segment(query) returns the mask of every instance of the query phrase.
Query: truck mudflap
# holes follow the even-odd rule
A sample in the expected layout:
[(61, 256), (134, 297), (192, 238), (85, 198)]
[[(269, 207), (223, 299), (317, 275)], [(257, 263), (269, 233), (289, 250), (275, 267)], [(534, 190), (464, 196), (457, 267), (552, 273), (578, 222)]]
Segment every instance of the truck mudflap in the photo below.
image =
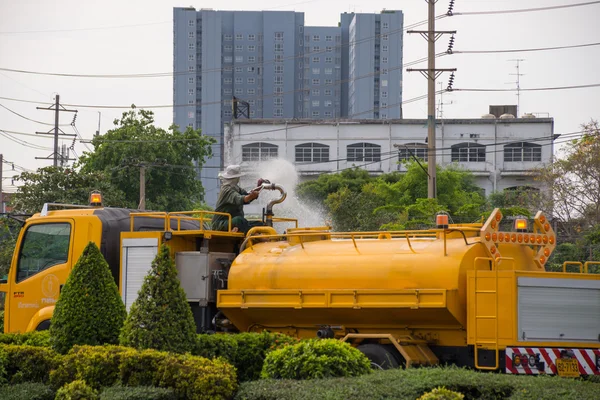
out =
[(516, 347), (507, 347), (505, 353), (505, 372), (508, 374), (542, 374), (557, 375), (569, 377), (577, 377), (583, 375), (600, 375), (600, 349), (558, 348)]

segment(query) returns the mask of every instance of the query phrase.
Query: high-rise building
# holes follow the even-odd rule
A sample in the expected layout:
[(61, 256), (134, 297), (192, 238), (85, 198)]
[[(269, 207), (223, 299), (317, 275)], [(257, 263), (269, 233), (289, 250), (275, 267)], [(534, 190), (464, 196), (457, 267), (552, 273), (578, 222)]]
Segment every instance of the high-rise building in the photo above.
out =
[(217, 198), (219, 183), (217, 176), (224, 160), (223, 126), (232, 120), (232, 102), (234, 97), (249, 104), (249, 119), (292, 118), (329, 119), (346, 118), (369, 119), (401, 118), (402, 80), (402, 47), (403, 15), (401, 11), (384, 11), (380, 14), (342, 14), (339, 27), (304, 27), (304, 14), (291, 11), (216, 11), (208, 9), (174, 8), (174, 123), (183, 129), (189, 126), (202, 129), (202, 134), (214, 137), (217, 142), (213, 147), (213, 155), (202, 168), (200, 178), (205, 189), (205, 201), (214, 207)]

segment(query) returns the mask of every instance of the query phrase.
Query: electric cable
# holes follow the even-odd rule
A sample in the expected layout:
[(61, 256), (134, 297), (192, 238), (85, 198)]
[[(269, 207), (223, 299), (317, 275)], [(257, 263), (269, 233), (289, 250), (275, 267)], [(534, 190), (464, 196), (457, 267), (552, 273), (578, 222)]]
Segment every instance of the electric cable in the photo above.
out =
[(567, 4), (554, 6), (550, 6), (535, 8), (519, 9), (505, 10), (485, 11), (463, 12), (453, 12), (451, 16), (474, 15), (488, 15), (499, 14), (516, 13), (533, 12), (553, 10), (583, 6), (591, 5), (600, 4), (600, 1), (591, 1), (589, 2), (580, 3), (572, 4)]
[(596, 46), (600, 45), (600, 41), (595, 43), (581, 44), (576, 45), (572, 45), (552, 47), (535, 48), (521, 49), (515, 49), (493, 50), (467, 50), (463, 51), (459, 50), (452, 50), (451, 54), (484, 54), (501, 53), (524, 52), (548, 51), (551, 50), (558, 50), (574, 48), (578, 48)]
[[(40, 124), (45, 125), (51, 126), (55, 126), (55, 124), (38, 121), (27, 117), (5, 106), (1, 104), (0, 103), (0, 107), (1, 107), (14, 114), (26, 120)], [(69, 124), (59, 124), (59, 126), (66, 126)]]

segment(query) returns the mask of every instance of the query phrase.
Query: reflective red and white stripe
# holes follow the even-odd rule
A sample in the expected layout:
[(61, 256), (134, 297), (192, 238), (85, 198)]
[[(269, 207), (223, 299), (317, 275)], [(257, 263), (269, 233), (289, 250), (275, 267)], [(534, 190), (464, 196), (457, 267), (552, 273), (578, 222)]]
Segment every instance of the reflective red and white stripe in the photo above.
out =
[[(512, 347), (507, 347), (505, 353), (505, 361), (506, 365), (505, 372), (509, 374), (557, 374), (556, 359), (561, 357), (561, 351), (565, 350), (573, 353), (579, 364), (579, 371), (581, 375), (600, 375), (600, 349), (552, 348)], [(514, 361), (514, 356), (519, 356), (520, 365), (515, 365)], [(543, 369), (540, 368), (542, 362), (543, 364)]]

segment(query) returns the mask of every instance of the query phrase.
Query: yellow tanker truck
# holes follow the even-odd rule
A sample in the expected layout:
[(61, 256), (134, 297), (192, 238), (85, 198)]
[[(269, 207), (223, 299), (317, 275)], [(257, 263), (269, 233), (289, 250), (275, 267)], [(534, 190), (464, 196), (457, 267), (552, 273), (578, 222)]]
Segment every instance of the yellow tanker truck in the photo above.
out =
[[(600, 275), (590, 272), (597, 262), (564, 264), (563, 272), (546, 272), (545, 265), (556, 244), (556, 235), (543, 213), (538, 213), (532, 221), (517, 219), (511, 229), (501, 229), (503, 216), (497, 208), (483, 224), (448, 225), (446, 216), (440, 216), (435, 230), (336, 233), (325, 227), (299, 228), (294, 220), (273, 217), (273, 206), (286, 198), (282, 186), (270, 183), (262, 188), (281, 191), (280, 198), (269, 203), (263, 217), (267, 226), (254, 228), (245, 236), (236, 232), (211, 230), (206, 223), (213, 212), (142, 212), (104, 207), (97, 198), (89, 208), (47, 204), (42, 212), (27, 220), (19, 236), (7, 282), (0, 283), (0, 291), (6, 292), (5, 332), (14, 332), (47, 329), (61, 288), (87, 242), (96, 241), (107, 260), (127, 308), (133, 303), (161, 243), (168, 244), (200, 332), (275, 331), (302, 338), (336, 338), (347, 341), (365, 353), (375, 366), (382, 368), (452, 364), (516, 374), (600, 375)], [(274, 223), (289, 224), (285, 233), (279, 233), (272, 227)]]

